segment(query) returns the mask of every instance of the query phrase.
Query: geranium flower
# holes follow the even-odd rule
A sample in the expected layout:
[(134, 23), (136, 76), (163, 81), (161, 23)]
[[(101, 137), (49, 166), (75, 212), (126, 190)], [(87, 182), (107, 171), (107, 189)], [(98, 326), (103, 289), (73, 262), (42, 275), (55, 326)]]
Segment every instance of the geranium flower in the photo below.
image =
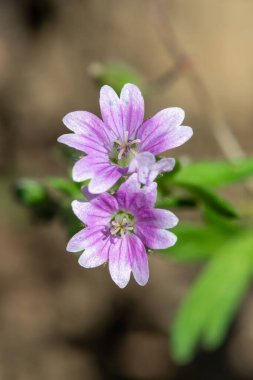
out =
[[(177, 217), (169, 211), (154, 208), (157, 195), (157, 184), (153, 182), (148, 186), (142, 188), (137, 179), (137, 175), (133, 174), (127, 181), (122, 184), (117, 192), (113, 195), (106, 193), (97, 196), (91, 195), (90, 202), (73, 201), (72, 206), (75, 215), (85, 224), (85, 228), (72, 237), (67, 246), (68, 252), (75, 252), (84, 251), (79, 259), (79, 264), (86, 268), (93, 268), (109, 262), (109, 269), (112, 279), (119, 287), (123, 288), (129, 283), (131, 271), (138, 284), (144, 286), (147, 282), (149, 277), (148, 258), (147, 249), (162, 249), (167, 248), (175, 244), (176, 240), (176, 236), (166, 229), (174, 227), (178, 221)], [(84, 193), (89, 196), (86, 187)]]
[(152, 153), (148, 152), (143, 152), (136, 155), (131, 162), (129, 166), (128, 172), (130, 173), (137, 172), (137, 177), (138, 181), (142, 184), (148, 185), (155, 180), (159, 173), (170, 171), (174, 169), (175, 163), (175, 159), (171, 158), (164, 158), (156, 162), (155, 157)]
[(74, 133), (62, 135), (58, 138), (59, 142), (74, 148), (86, 154), (73, 166), (73, 179), (78, 182), (91, 179), (88, 186), (91, 193), (101, 193), (110, 189), (118, 180), (121, 176), (129, 174), (128, 167), (135, 155), (142, 152), (149, 152), (156, 156), (172, 148), (178, 147), (187, 141), (192, 135), (192, 128), (180, 125), (184, 118), (184, 111), (179, 108), (168, 108), (161, 111), (143, 123), (144, 115), (144, 102), (140, 90), (134, 84), (126, 84), (123, 88), (119, 98), (113, 89), (106, 85), (101, 88), (100, 97), (100, 106), (103, 121), (93, 114), (85, 111), (78, 111), (67, 114), (62, 121)]

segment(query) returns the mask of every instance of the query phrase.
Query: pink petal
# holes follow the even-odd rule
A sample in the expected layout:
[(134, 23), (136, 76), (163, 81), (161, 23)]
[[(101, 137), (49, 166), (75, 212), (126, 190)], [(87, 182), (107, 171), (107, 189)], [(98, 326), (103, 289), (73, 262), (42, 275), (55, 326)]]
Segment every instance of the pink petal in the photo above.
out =
[(123, 88), (120, 95), (120, 102), (122, 118), (123, 127), (124, 131), (129, 131), (129, 139), (133, 140), (135, 138), (137, 130), (143, 122), (144, 114), (144, 101), (141, 93), (138, 87), (132, 84), (126, 84)]
[(184, 118), (184, 111), (179, 108), (168, 108), (161, 111), (154, 116), (148, 120), (140, 127), (138, 131), (137, 136), (141, 141), (139, 147), (140, 151), (148, 151), (156, 155), (166, 151), (167, 150), (177, 147), (189, 140), (193, 133), (191, 128), (184, 126), (180, 126)]
[(124, 140), (124, 132), (129, 131), (129, 139), (135, 139), (137, 130), (143, 121), (144, 115), (144, 101), (141, 93), (137, 86), (130, 84), (125, 84), (122, 90), (119, 98), (114, 90), (109, 86), (102, 86), (100, 94), (100, 107), (103, 120), (108, 129), (112, 131), (115, 140), (116, 139)]
[(131, 265), (129, 255), (129, 251), (128, 240), (125, 236), (123, 239), (119, 238), (115, 238), (110, 248), (109, 253), (109, 269), (111, 276), (113, 280), (120, 288), (124, 288), (128, 283), (130, 279), (131, 269)]
[(131, 173), (136, 172), (137, 174), (138, 181), (143, 184), (148, 184), (146, 183), (151, 182), (149, 179), (151, 172), (152, 169), (155, 164), (155, 157), (152, 153), (148, 152), (143, 152), (136, 155), (131, 162), (129, 166), (128, 172)]
[(90, 157), (88, 156), (84, 156), (86, 157), (83, 157), (74, 164), (72, 171), (72, 176), (74, 181), (79, 182), (84, 181), (91, 178), (93, 174), (93, 168), (90, 162)]
[(108, 156), (108, 150), (105, 145), (99, 142), (99, 140), (96, 140), (96, 137), (87, 136), (75, 134), (64, 134), (57, 139), (57, 141), (71, 147), (76, 149), (87, 154), (91, 153), (96, 154), (107, 154)]
[(96, 208), (100, 210), (101, 215), (105, 214), (109, 215), (113, 215), (119, 208), (118, 203), (116, 199), (113, 195), (106, 193), (102, 193), (104, 194), (99, 194), (93, 199), (90, 202), (93, 208)]
[(104, 124), (97, 116), (91, 113), (84, 111), (77, 111), (67, 114), (63, 119), (63, 123), (72, 131), (77, 134), (89, 136), (94, 137), (100, 140), (100, 143), (105, 143), (105, 141), (110, 145), (110, 136), (107, 135)]
[(94, 173), (102, 168), (106, 167), (111, 164), (110, 163), (106, 154), (100, 154), (96, 155), (92, 154), (84, 157), (77, 161), (74, 166), (72, 172), (73, 180), (79, 182), (92, 178), (94, 175)]
[(128, 173), (136, 172), (137, 174), (138, 181), (143, 184), (148, 185), (158, 176), (161, 172), (170, 171), (174, 168), (175, 162), (174, 158), (166, 158), (159, 160), (161, 161), (156, 162), (155, 157), (152, 153), (148, 152), (141, 152), (134, 157), (130, 164), (128, 169)]
[(68, 243), (66, 250), (69, 252), (80, 252), (80, 251), (84, 250), (85, 243), (85, 239), (86, 235), (87, 234), (86, 229), (83, 229), (80, 231), (71, 238)]
[(121, 111), (120, 102), (119, 98), (115, 91), (109, 86), (106, 85), (101, 88), (100, 95), (100, 105), (102, 117), (105, 124), (108, 129), (112, 131), (114, 139), (124, 139), (124, 133), (122, 119)]
[(136, 232), (145, 245), (147, 247), (153, 249), (164, 249), (172, 246), (176, 243), (177, 239), (177, 238), (174, 234), (169, 231), (148, 226), (149, 225), (138, 224), (136, 228)]
[(91, 179), (91, 180), (88, 186), (88, 191), (93, 194), (96, 194), (104, 192), (110, 189), (117, 181), (122, 175), (122, 168), (114, 164), (109, 161), (107, 156), (102, 154), (96, 155), (93, 154), (86, 156), (77, 161), (73, 168), (72, 174), (74, 180), (78, 182), (83, 181), (87, 179)]
[(132, 174), (128, 179), (128, 180), (121, 185), (115, 196), (118, 202), (120, 208), (128, 210), (134, 214), (138, 212), (139, 209), (153, 207), (156, 200), (157, 194), (157, 184), (153, 182), (148, 186), (140, 188), (140, 184), (137, 178), (137, 174)]
[(87, 224), (86, 222), (86, 218), (87, 212), (90, 208), (90, 206), (89, 202), (83, 202), (75, 200), (71, 203), (72, 209), (74, 213), (78, 218), (80, 220), (84, 223)]
[(88, 186), (88, 189), (90, 193), (95, 193), (93, 194), (102, 193), (110, 189), (118, 180), (122, 175), (122, 173), (121, 168), (113, 164), (109, 163), (102, 165), (95, 170), (93, 177)]
[(160, 160), (155, 163), (153, 170), (155, 170), (159, 173), (172, 171), (174, 168), (176, 162), (174, 158), (164, 158)]
[(132, 234), (130, 234), (126, 236), (126, 237), (128, 241), (129, 251), (130, 251), (131, 263), (131, 268), (135, 279), (138, 284), (142, 286), (146, 285), (148, 281), (149, 277), (148, 256), (144, 246), (140, 239), (136, 236)]
[(109, 222), (114, 213), (118, 210), (118, 204), (115, 198), (111, 195), (107, 193), (99, 195), (90, 202), (81, 202), (76, 200), (72, 202), (72, 208), (75, 215), (84, 223), (91, 226), (98, 225), (102, 225), (106, 226)]
[(108, 261), (110, 245), (111, 245), (110, 238), (108, 237), (93, 244), (90, 248), (86, 249), (80, 257), (78, 261), (81, 266), (87, 268), (93, 268), (101, 265)]
[(149, 185), (148, 184), (156, 179), (156, 178), (160, 173), (172, 171), (175, 165), (175, 159), (171, 158), (164, 158), (155, 163), (150, 169), (149, 175), (147, 176), (146, 180), (147, 181), (142, 183)]
[(138, 225), (143, 226), (141, 227), (145, 228), (145, 226), (164, 229), (171, 228), (175, 227), (178, 223), (178, 219), (175, 214), (167, 210), (159, 209), (142, 209), (144, 210), (140, 210), (140, 211), (136, 217)]
[(67, 251), (72, 252), (79, 252), (85, 249), (93, 247), (100, 242), (103, 242), (107, 237), (105, 233), (104, 232), (104, 226), (93, 226), (91, 227), (87, 227), (83, 229), (73, 236), (69, 241), (67, 247)]
[(137, 179), (137, 175), (133, 173), (128, 179), (128, 180), (121, 185), (115, 196), (119, 204), (119, 207), (130, 211), (142, 207), (145, 203), (145, 196), (143, 192), (140, 187), (140, 185)]
[(145, 195), (145, 199), (146, 208), (150, 208), (154, 207), (155, 203), (157, 199), (157, 183), (153, 182), (151, 182), (148, 186), (144, 186), (142, 189)]

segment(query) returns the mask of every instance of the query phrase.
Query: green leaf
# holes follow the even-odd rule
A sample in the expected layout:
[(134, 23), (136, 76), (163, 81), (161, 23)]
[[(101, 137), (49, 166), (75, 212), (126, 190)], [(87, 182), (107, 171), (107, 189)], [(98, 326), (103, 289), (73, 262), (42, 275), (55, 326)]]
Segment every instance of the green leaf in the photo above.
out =
[(189, 362), (193, 357), (195, 352), (200, 344), (207, 349), (215, 349), (221, 344), (227, 332), (231, 322), (242, 299), (250, 283), (252, 277), (253, 267), (253, 235), (251, 231), (239, 235), (221, 246), (214, 257), (205, 270), (198, 279), (183, 302), (171, 331), (171, 343), (172, 351), (176, 360), (181, 363)]
[(48, 190), (44, 185), (37, 181), (29, 179), (21, 179), (14, 184), (14, 189), (16, 197), (20, 204), (28, 208), (31, 212), (32, 216), (38, 219), (45, 220), (51, 220), (56, 214), (58, 210), (58, 205), (56, 201), (52, 198)]
[(243, 221), (239, 218), (228, 218), (222, 214), (218, 214), (210, 208), (209, 207), (205, 207), (202, 211), (202, 215), (203, 219), (211, 228), (215, 228), (222, 232), (223, 233), (227, 233), (227, 231), (230, 235), (242, 230), (244, 228), (242, 222)]
[(81, 193), (80, 188), (80, 184), (78, 184), (69, 179), (56, 177), (51, 177), (47, 179), (47, 181), (48, 185), (66, 195), (69, 196), (74, 199), (77, 197), (80, 198)]
[(201, 185), (217, 187), (229, 185), (235, 182), (241, 181), (246, 179), (253, 175), (253, 158), (246, 158), (244, 159), (236, 160), (233, 164), (225, 161), (220, 161), (214, 162), (210, 161), (202, 162), (198, 162), (189, 164), (176, 173), (176, 175), (171, 177), (173, 182), (179, 184), (186, 184)]
[(239, 216), (238, 212), (234, 206), (229, 202), (225, 199), (210, 189), (202, 185), (198, 184), (199, 185), (187, 184), (182, 184), (181, 186), (187, 190), (191, 192), (192, 195), (195, 195), (196, 198), (217, 213), (229, 218), (234, 218)]
[(16, 182), (14, 188), (16, 197), (20, 202), (21, 203), (27, 206), (34, 206), (40, 204), (44, 202), (48, 199), (48, 194), (46, 188), (38, 182), (34, 180), (28, 179), (21, 179)]
[(100, 87), (103, 85), (108, 85), (112, 87), (119, 95), (122, 88), (126, 83), (130, 83), (135, 84), (141, 87), (143, 86), (143, 79), (140, 74), (136, 72), (133, 68), (121, 62), (110, 62), (106, 63), (92, 63), (89, 68), (89, 72), (99, 86)]
[(217, 252), (221, 245), (223, 244), (231, 238), (231, 233), (235, 234), (240, 232), (240, 226), (235, 226), (230, 223), (226, 223), (226, 229), (218, 228), (214, 226), (180, 223), (172, 231), (177, 237), (177, 242), (174, 246), (163, 250), (155, 251), (163, 255), (168, 255), (175, 260), (181, 262), (197, 262), (212, 258)]
[(203, 186), (197, 185), (185, 184), (181, 186), (186, 190), (191, 193), (191, 196), (175, 197), (176, 196), (165, 197), (159, 194), (156, 204), (156, 207), (161, 208), (170, 209), (174, 207), (196, 207), (199, 201), (207, 207), (211, 209), (215, 212), (225, 217), (230, 218), (235, 218), (239, 216), (237, 209), (228, 201), (224, 198), (217, 194), (213, 191)]
[(187, 196), (181, 197), (174, 197), (176, 196), (170, 197), (166, 197), (166, 198), (159, 195), (156, 203), (156, 207), (159, 208), (171, 209), (172, 208), (189, 208), (196, 207), (196, 200), (192, 197)]

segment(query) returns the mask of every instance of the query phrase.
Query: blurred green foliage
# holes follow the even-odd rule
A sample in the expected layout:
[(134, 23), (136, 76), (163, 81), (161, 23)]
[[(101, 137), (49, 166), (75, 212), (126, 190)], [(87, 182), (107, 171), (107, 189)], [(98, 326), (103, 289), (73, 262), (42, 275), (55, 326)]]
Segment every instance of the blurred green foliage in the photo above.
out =
[[(241, 183), (253, 176), (253, 158), (244, 158), (231, 163), (224, 161), (205, 161), (183, 164), (178, 161), (173, 172), (163, 174), (157, 179), (159, 192), (156, 207), (175, 210), (186, 209), (197, 211), (200, 220), (196, 222), (181, 223), (173, 230), (178, 238), (177, 244), (172, 248), (157, 252), (162, 255), (180, 262), (189, 263), (196, 262), (207, 263), (184, 299), (170, 330), (171, 349), (175, 358), (178, 362), (185, 363), (190, 361), (199, 347), (209, 350), (217, 348), (222, 342), (227, 332), (252, 279), (253, 263), (253, 216), (244, 215), (238, 204), (234, 205), (218, 193), (219, 188), (230, 186), (237, 182)], [(83, 199), (83, 195), (80, 190), (81, 185), (73, 183), (70, 178), (45, 178), (41, 181), (29, 180), (22, 180), (17, 182), (15, 186), (15, 194), (20, 203), (31, 210), (32, 214), (39, 218), (49, 220), (56, 218), (61, 221), (69, 236), (78, 231), (82, 226), (72, 212), (70, 202), (74, 199)], [(134, 83), (144, 88), (145, 84), (143, 78), (134, 70), (124, 64), (110, 63), (92, 65), (89, 70), (91, 76), (99, 86), (106, 84), (111, 85), (119, 94), (123, 85), (128, 82)], [(67, 160), (71, 165), (77, 157), (73, 150), (63, 149)]]
[[(183, 363), (191, 360), (196, 349), (199, 344), (208, 350), (217, 348), (224, 338), (236, 310), (251, 281), (253, 272), (253, 234), (250, 230), (226, 239), (215, 246), (213, 245), (211, 249), (215, 248), (212, 259), (197, 280), (186, 297), (179, 311), (176, 319), (171, 331), (171, 345), (174, 356), (178, 361)], [(206, 242), (203, 247), (204, 252), (210, 241), (210, 234)]]
[(173, 179), (175, 183), (182, 184), (187, 184), (204, 186), (217, 187), (221, 187), (229, 185), (233, 183), (241, 181), (252, 175), (253, 167), (253, 158), (244, 158), (236, 161), (232, 163), (224, 161), (216, 161), (198, 162), (192, 163), (181, 168), (181, 170), (176, 173)]
[(119, 95), (123, 86), (127, 83), (134, 83), (144, 91), (145, 83), (144, 78), (136, 70), (122, 62), (113, 62), (101, 63), (95, 62), (90, 65), (89, 70), (90, 75), (94, 80), (96, 84), (100, 87), (104, 85), (108, 85), (112, 87), (116, 92)]

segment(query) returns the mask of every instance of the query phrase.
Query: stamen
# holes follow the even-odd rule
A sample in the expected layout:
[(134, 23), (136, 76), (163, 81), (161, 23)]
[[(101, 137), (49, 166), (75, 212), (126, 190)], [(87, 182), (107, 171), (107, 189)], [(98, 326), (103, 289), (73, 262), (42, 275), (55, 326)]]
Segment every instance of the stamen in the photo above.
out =
[(123, 238), (127, 232), (132, 232), (134, 229), (133, 225), (132, 227), (132, 223), (129, 219), (128, 216), (124, 215), (116, 215), (115, 219), (111, 221), (111, 227), (110, 231), (112, 235), (120, 235), (122, 239)]
[(114, 235), (116, 235), (120, 230), (121, 232), (121, 227), (120, 226), (115, 229), (111, 230), (111, 234)]
[(142, 141), (140, 139), (136, 139), (130, 142), (129, 141), (129, 145), (140, 143)]
[(129, 131), (125, 131), (124, 134), (125, 139), (125, 143), (129, 142), (128, 141)]
[(124, 225), (127, 224), (128, 220), (125, 215), (122, 220), (122, 224)]
[(135, 153), (131, 146), (138, 144), (141, 140), (140, 139), (136, 139), (131, 141), (129, 139), (129, 131), (124, 131), (124, 140), (122, 141), (118, 140), (120, 139), (115, 139), (114, 142), (119, 146), (115, 149), (119, 152), (118, 155), (118, 160), (120, 160), (124, 157), (125, 159), (126, 157), (129, 152)]
[(118, 159), (120, 160), (125, 152), (126, 151), (126, 147), (124, 146), (123, 145), (118, 155)]

